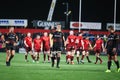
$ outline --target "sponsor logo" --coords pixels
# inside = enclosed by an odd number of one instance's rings
[[[115,28],[116,30],[120,30],[120,23],[117,23],[115,26]],[[107,28],[107,31],[109,26],[113,26],[114,28],[114,23],[107,23],[107,25],[106,30]]]
[[[9,21],[7,20],[0,20],[0,24],[9,24]]]
[[[28,25],[28,21],[25,19],[0,19],[0,26],[27,26]]]
[[[82,23],[79,24],[79,22],[76,22],[72,24],[72,26],[76,27],[80,27],[78,26],[82,27]]]
[[[65,22],[63,21],[45,21],[37,20],[33,20],[32,22],[34,27],[46,28],[47,29],[51,27],[52,26],[56,27],[57,24],[61,24],[63,29],[65,26]]]
[[[73,29],[79,29],[79,27],[82,29],[93,29],[100,30],[102,25],[102,23],[98,23],[90,22],[80,22],[82,23],[76,22],[70,22],[70,28]]]

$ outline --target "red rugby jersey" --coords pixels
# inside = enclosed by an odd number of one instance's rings
[[[27,47],[32,47],[32,38],[30,37],[26,37],[25,36],[24,41],[26,41],[26,44],[29,46]]]
[[[33,42],[34,42],[34,48],[36,49],[40,49],[41,47],[42,40],[41,39],[37,39],[35,38]]]
[[[77,37],[74,35],[69,35],[67,39],[68,40],[68,44],[73,45],[77,44],[75,42]]]

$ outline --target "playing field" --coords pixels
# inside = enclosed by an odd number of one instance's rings
[[[16,54],[12,62],[10,67],[6,67],[5,64],[5,53],[0,53],[0,80],[120,80],[120,73],[116,72],[116,67],[114,63],[112,67],[112,72],[110,73],[105,73],[105,71],[107,68],[106,64],[107,62],[107,58],[106,56],[102,56],[103,62],[104,60],[103,64],[99,64],[89,63],[85,62],[85,64],[77,64],[76,59],[74,60],[75,64],[73,65],[69,65],[65,63],[65,55],[62,55],[61,63],[60,65],[60,69],[55,68],[51,68],[51,63],[42,63],[43,59],[42,58],[42,54],[41,56],[40,63],[33,63],[29,55],[29,58],[28,56],[29,62],[25,62],[24,59],[24,54]],[[95,57],[94,56],[90,56],[90,58],[93,62],[95,61]],[[119,59],[120,61],[120,56]],[[86,57],[85,60],[86,62]]]

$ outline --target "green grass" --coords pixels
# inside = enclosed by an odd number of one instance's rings
[[[104,60],[103,64],[100,65],[100,64],[89,63],[81,64],[78,65],[76,61],[76,59],[74,59],[75,64],[73,65],[69,65],[65,63],[65,55],[62,55],[62,57],[60,65],[61,69],[51,68],[51,63],[42,63],[43,59],[42,58],[43,54],[42,56],[41,54],[40,63],[32,63],[30,56],[28,57],[29,61],[30,62],[25,62],[24,59],[24,54],[16,54],[12,62],[10,67],[6,67],[5,64],[5,58],[6,54],[4,53],[0,53],[0,80],[120,80],[120,73],[116,72],[116,67],[114,63],[112,67],[111,68],[112,72],[110,73],[105,73],[105,71],[107,68],[107,56],[102,56],[103,62]],[[90,58],[94,63],[95,59],[95,56],[90,56]],[[119,59],[120,61],[120,56]],[[85,60],[86,62],[86,57]]]

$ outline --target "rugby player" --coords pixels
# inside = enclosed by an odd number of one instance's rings
[[[35,54],[36,60],[35,60],[38,64],[39,62],[39,55],[42,50],[42,38],[41,40],[40,35],[37,35],[35,39],[33,41],[33,47]]]
[[[88,63],[92,63],[91,62],[89,58],[89,50],[91,49],[92,51],[92,47],[89,39],[89,36],[86,36],[85,40],[84,38],[83,41],[84,45],[82,54],[82,58],[81,58],[80,62],[84,64],[84,60],[83,62],[84,57],[85,55],[88,61]]]
[[[16,42],[17,44],[18,38],[17,36],[14,32],[14,27],[10,27],[9,30],[9,32],[7,34],[6,39],[5,37],[6,41],[5,39],[6,43],[5,41],[6,45],[6,66],[10,66],[10,63],[15,54]]]
[[[68,38],[67,36],[66,44],[67,56],[66,54],[67,60],[68,65],[70,62],[70,64],[74,64],[74,61],[73,63],[75,53],[76,45],[75,40],[76,42],[76,36],[75,36],[73,31],[70,31],[69,34]]]
[[[112,61],[113,59],[117,67],[117,72],[120,72],[119,62],[117,56],[117,51],[116,50],[118,43],[117,44],[118,36],[119,35],[115,34],[115,30],[114,30],[113,26],[109,26],[108,29],[110,33],[108,37],[108,40],[106,45],[106,49],[108,56],[108,60],[107,65],[108,69],[104,72],[111,72],[111,67]]]
[[[97,64],[98,60],[100,60],[100,64],[102,64],[102,59],[100,57],[100,53],[103,51],[101,50],[105,51],[104,44],[104,43],[100,36],[98,35],[97,34],[97,39],[93,48],[95,52],[96,60],[95,64]]]
[[[79,64],[79,63],[80,59],[79,61],[80,53],[82,53],[84,44],[83,39],[82,32],[81,32],[79,33],[78,34],[78,35],[76,39],[76,56],[78,64]]]
[[[26,37],[24,38],[24,42],[26,51],[25,56],[25,61],[28,62],[27,55],[28,57],[28,54],[29,52],[33,60],[33,62],[35,62],[35,58],[33,52],[33,47],[32,42],[31,33],[28,32]]]
[[[65,45],[65,39],[63,33],[61,31],[61,25],[59,24],[57,24],[56,31],[51,34],[50,37],[50,41],[51,51],[51,55],[52,67],[54,67],[55,61],[55,57],[57,61],[57,63],[56,68],[60,68],[60,66],[59,66],[61,54],[63,43],[63,41]]]
[[[43,44],[43,54],[44,52],[43,57],[44,55],[43,59],[44,57],[44,62],[46,62],[46,53],[48,57],[48,62],[50,62],[50,37],[49,37],[47,32],[44,32],[44,34],[42,38]]]

